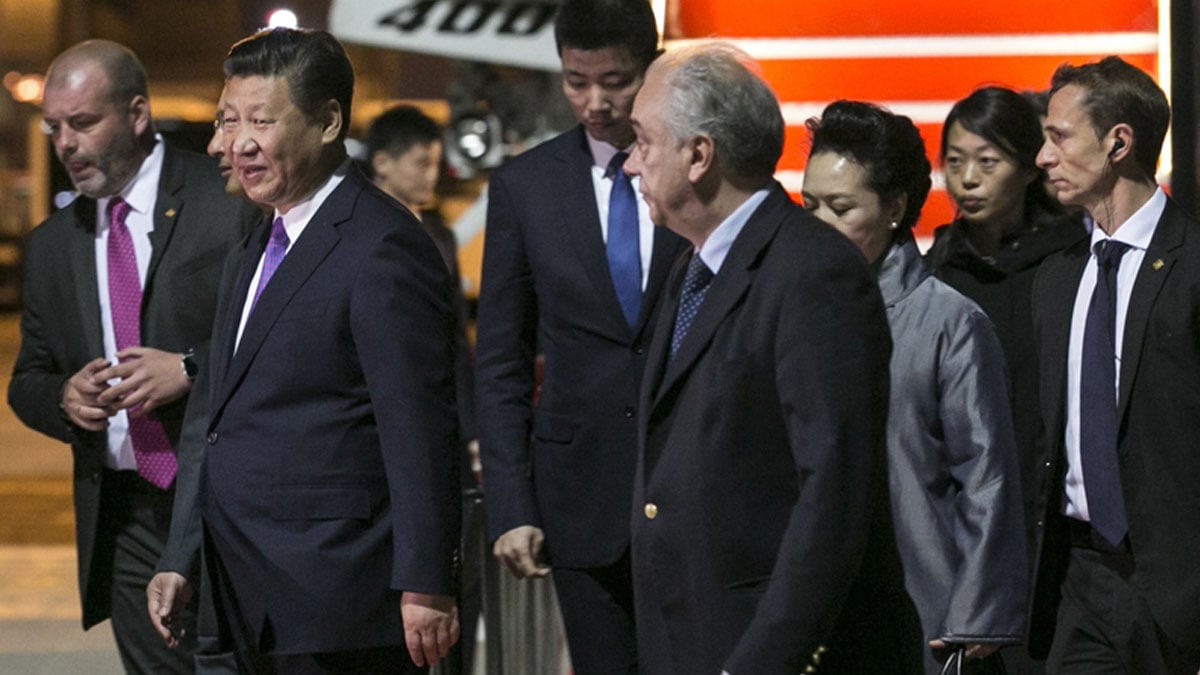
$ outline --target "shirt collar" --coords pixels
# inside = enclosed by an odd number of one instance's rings
[[[1126,244],[1135,249],[1147,250],[1166,205],[1166,196],[1161,188],[1157,188],[1151,198],[1120,226],[1111,239]],[[1093,227],[1091,235],[1091,249],[1095,251],[1095,245],[1100,241],[1110,238],[1101,228]]]
[[[754,212],[769,195],[769,189],[764,188],[755,192],[730,213],[705,240],[698,253],[705,264],[714,274],[718,273],[734,242]]]
[[[290,242],[295,242],[299,236],[323,203],[342,181],[348,173],[352,159],[347,158],[338,167],[307,199],[298,203],[289,210],[287,214],[280,214],[276,209],[272,218],[282,218]]]
[[[632,145],[622,150],[606,142],[594,139],[585,132],[585,134],[594,165],[606,171],[611,160],[619,152],[623,152],[629,153],[632,149]]]

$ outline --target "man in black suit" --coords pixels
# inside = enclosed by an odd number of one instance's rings
[[[489,534],[496,557],[517,578],[553,576],[575,673],[635,673],[637,665],[628,553],[628,512],[636,452],[635,422],[638,385],[659,292],[682,242],[670,232],[654,228],[635,186],[620,168],[634,140],[628,117],[645,69],[658,50],[654,16],[645,0],[565,0],[554,26],[563,69],[561,85],[580,125],[518,157],[491,175],[477,342],[477,409]],[[535,361],[539,352],[544,358],[544,375],[538,396]]]
[[[225,62],[223,138],[226,153],[247,196],[273,212],[226,268],[214,330],[209,417],[200,456],[199,498],[215,611],[222,624],[220,637],[245,672],[414,672],[444,656],[458,634],[452,569],[459,524],[453,360],[454,330],[450,280],[436,247],[415,219],[351,165],[344,148],[355,73],[340,44],[325,32],[274,28],[234,44]]]
[[[173,652],[163,646],[146,615],[145,588],[165,544],[174,493],[175,455],[181,435],[187,433],[184,414],[196,369],[206,360],[221,264],[255,213],[253,209],[225,196],[213,161],[166,146],[153,128],[143,66],[129,50],[109,41],[89,41],[72,47],[56,58],[47,73],[43,107],[44,126],[80,197],[35,229],[27,245],[22,342],[8,394],[13,409],[28,426],[72,445],[80,591],[85,629],[110,616],[123,664],[130,672],[191,672],[191,619],[181,619],[175,627],[185,633],[183,647]]]
[[[1200,457],[1195,450],[1200,426],[1200,227],[1155,185],[1155,167],[1170,117],[1167,99],[1151,77],[1117,57],[1077,67],[1062,65],[1053,77],[1043,146],[1038,158],[1063,203],[1085,208],[1095,224],[1090,236],[1045,261],[1035,280],[1034,318],[1041,373],[1041,401],[1049,449],[1038,503],[1040,532],[1031,629],[1031,649],[1037,657],[1049,653],[1046,670],[1053,673],[1195,673],[1200,666],[1200,581],[1195,552],[1200,549]]]
[[[727,45],[703,44],[669,51],[650,66],[631,115],[638,142],[626,169],[638,176],[654,222],[683,236],[694,249],[678,261],[668,282],[661,316],[650,344],[639,409],[639,453],[632,518],[632,550],[640,671],[646,675],[675,673],[790,674],[817,670],[841,673],[909,673],[921,671],[920,630],[905,590],[889,514],[884,443],[890,340],[883,304],[867,267],[849,242],[795,205],[772,177],[783,143],[783,120],[774,94],[747,66],[747,56]]]

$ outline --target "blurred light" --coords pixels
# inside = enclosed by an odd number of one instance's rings
[[[274,28],[278,27],[291,28],[296,28],[298,25],[298,17],[292,10],[282,8],[274,10],[268,14],[267,22],[269,27]]]
[[[2,81],[5,88],[11,91],[14,88],[21,77],[21,73],[14,71],[10,71],[5,74]]]
[[[12,97],[19,102],[26,103],[36,103],[41,101],[43,89],[43,78],[39,75],[26,75],[18,80],[12,90]]]
[[[493,114],[483,110],[472,109],[458,114],[447,127],[445,148],[447,163],[455,175],[460,178],[472,178],[478,170],[493,168],[501,163],[504,156],[500,120]]]

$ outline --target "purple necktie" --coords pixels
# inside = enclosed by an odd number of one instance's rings
[[[269,240],[265,249],[261,273],[251,304],[251,313],[266,286],[284,257],[288,247],[289,241],[284,225],[282,217],[277,217],[273,222]]]
[[[108,205],[109,231],[107,246],[108,290],[117,352],[141,344],[140,327],[140,313],[143,294],[132,240],[125,222],[131,208],[121,197],[114,197]],[[128,409],[129,431],[139,474],[149,482],[164,490],[170,486],[176,474],[176,458],[162,425],[154,418],[138,415],[141,405]]]

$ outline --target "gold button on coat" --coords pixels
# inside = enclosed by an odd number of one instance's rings
[[[658,507],[653,503],[647,503],[644,508],[644,513],[647,519],[655,519],[658,513]]]

